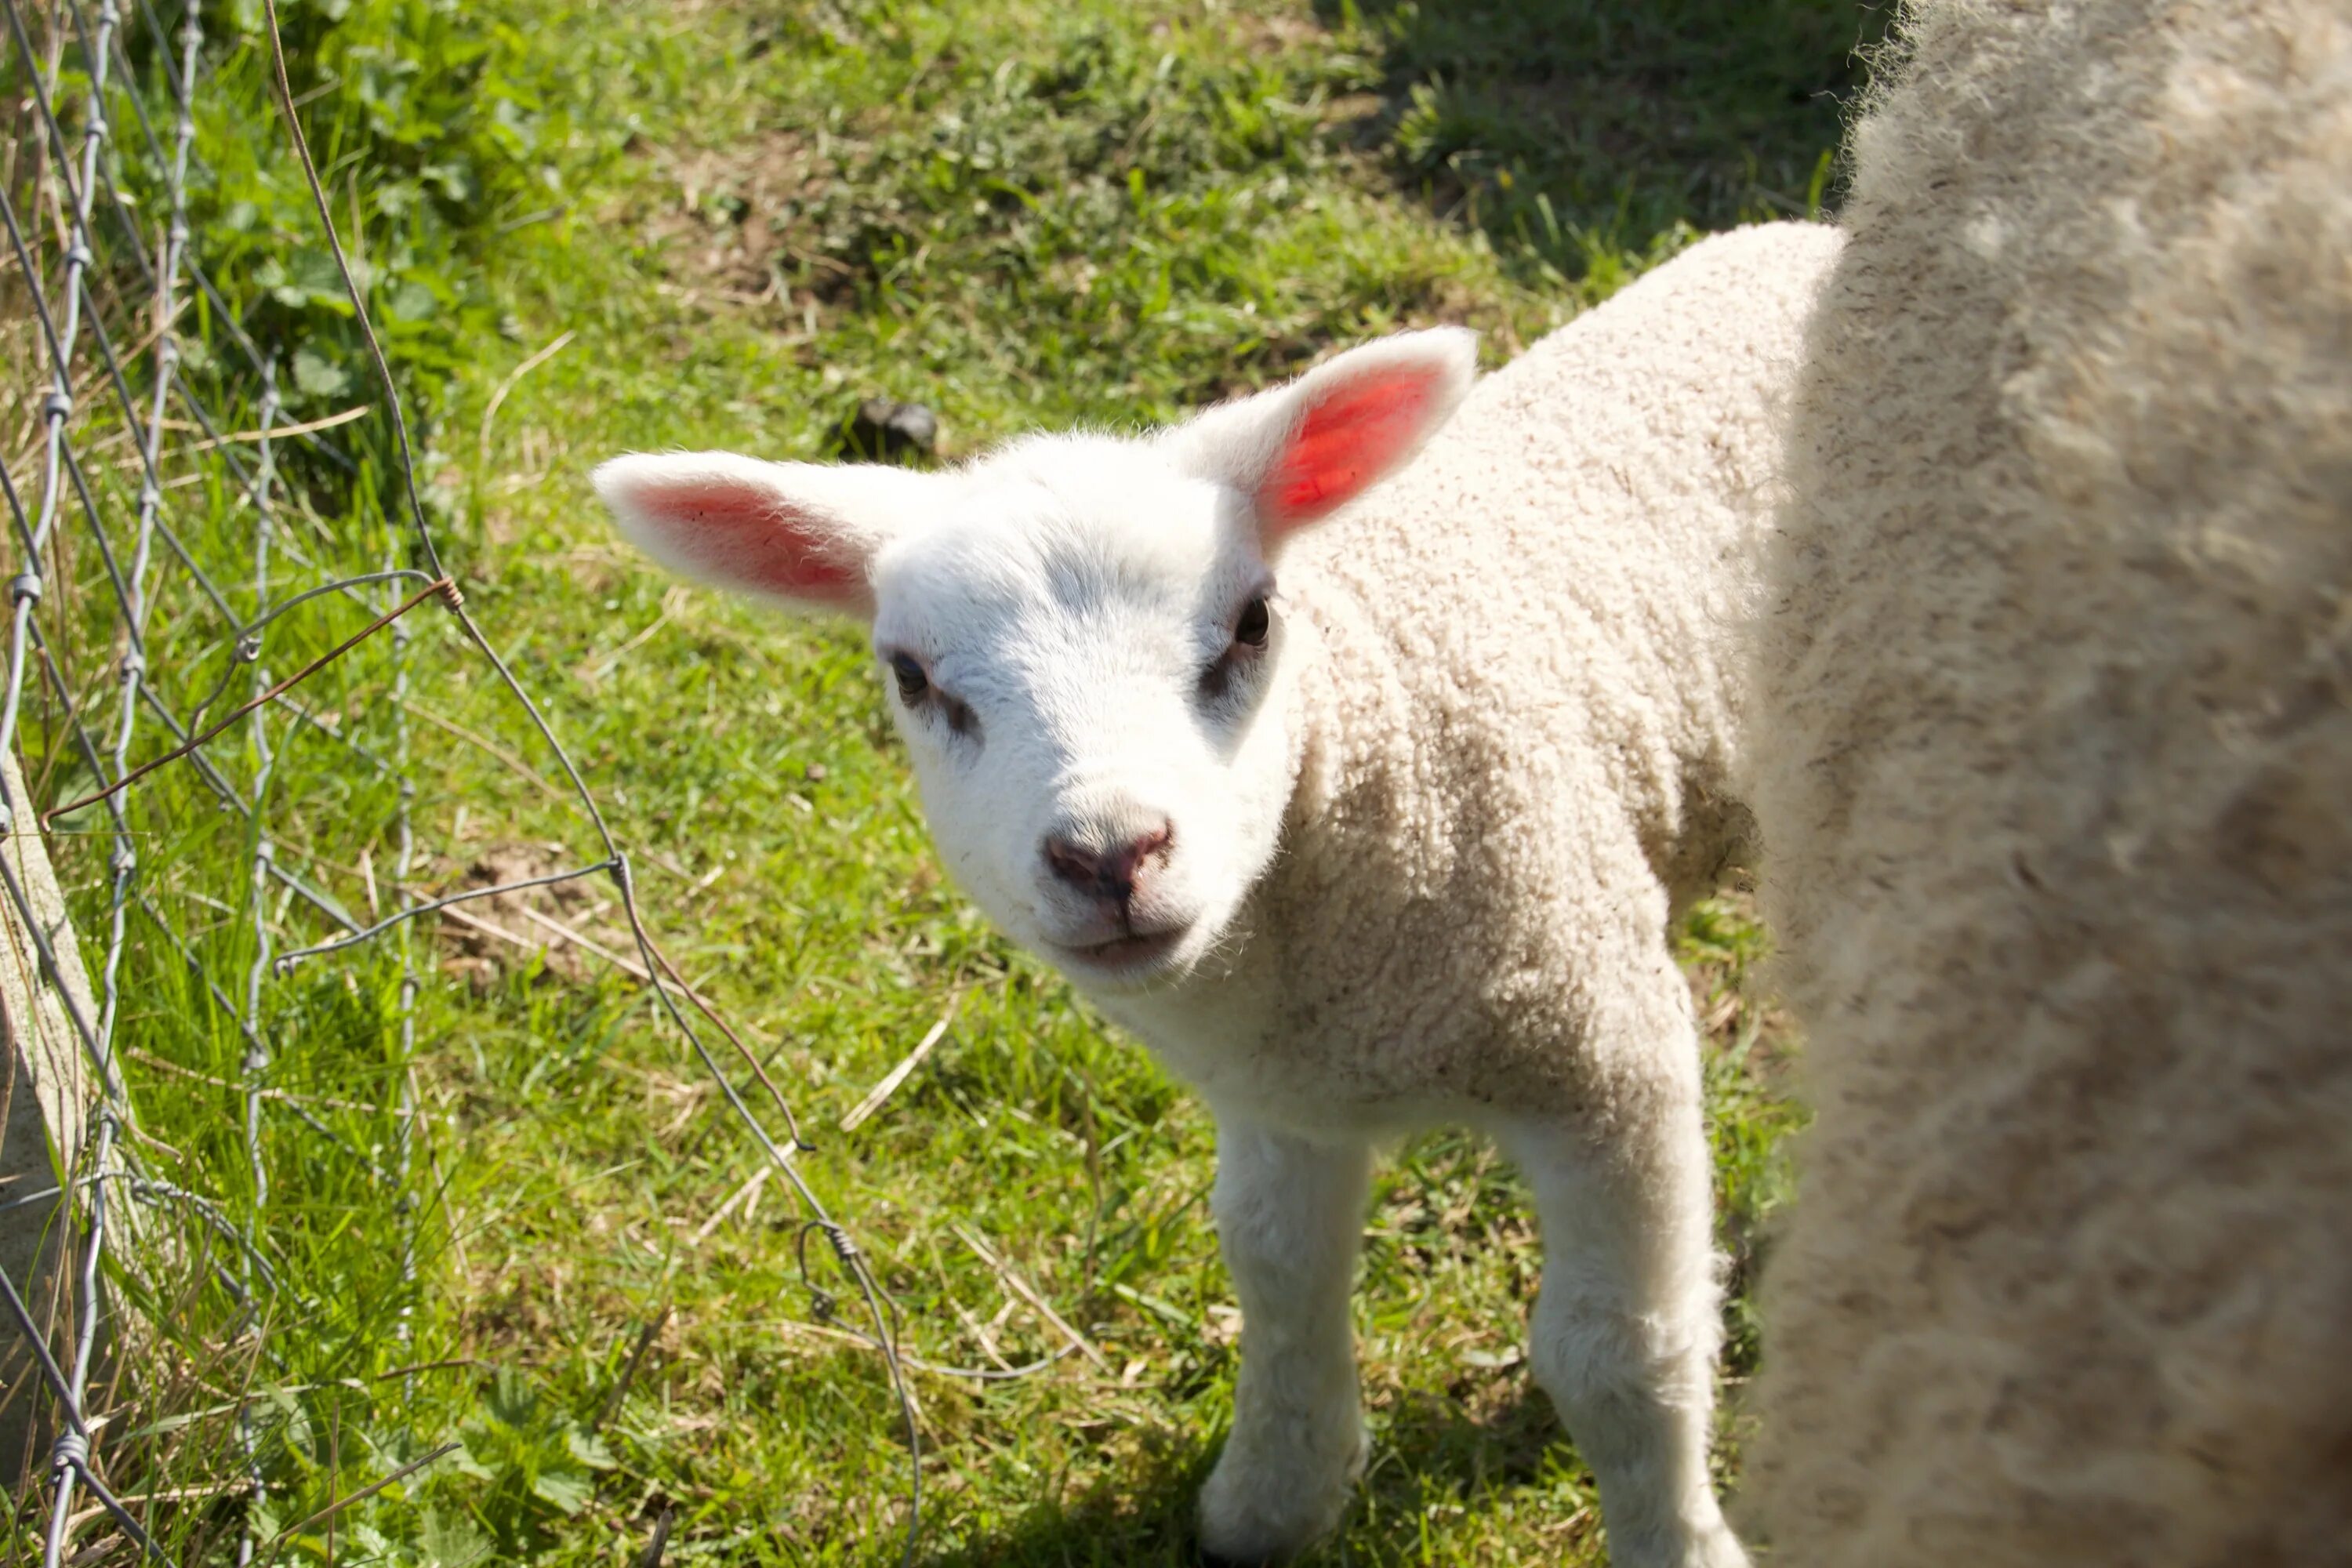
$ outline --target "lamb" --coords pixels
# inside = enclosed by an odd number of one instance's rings
[[[2312,1564],[2352,1561],[2352,37],[2344,0],[2084,0],[2059,8],[1938,0],[1907,15],[1908,64],[1853,133],[1848,239],[1808,335],[1764,603],[1750,646],[1752,802],[1763,828],[1766,910],[1785,954],[1784,987],[1808,1026],[1807,1077],[1816,1109],[1791,1227],[1766,1271],[1764,1380],[1742,1493],[1780,1558],[1815,1566]]]
[[[942,858],[995,921],[1055,963],[1207,1100],[1220,1132],[1213,1212],[1244,1315],[1234,1427],[1201,1500],[1202,1545],[1213,1557],[1255,1562],[1295,1553],[1335,1525],[1365,1457],[1348,1304],[1375,1142],[1439,1121],[1489,1132],[1529,1176],[1548,1249],[1529,1358],[1599,1479],[1607,1531],[1620,1568],[1727,1568],[1746,1562],[1708,1487],[1706,1450],[1719,1320],[1694,1017],[1665,937],[1672,914],[1743,853],[1751,824],[1730,792],[1735,700],[1723,632],[1750,603],[1741,573],[1778,458],[1775,419],[1808,301],[1838,244],[1825,226],[1782,224],[1707,239],[1474,387],[1471,335],[1448,328],[1400,335],[1342,354],[1292,383],[1138,439],[1084,434],[1020,439],[953,473],[767,463],[729,454],[622,456],[593,482],[625,533],[673,569],[766,601],[866,617]]]

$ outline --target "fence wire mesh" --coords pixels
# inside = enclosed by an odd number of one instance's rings
[[[279,379],[301,349],[242,319],[200,261],[189,200],[205,175],[204,102],[212,46],[200,0],[4,0],[0,203],[10,254],[0,289],[0,483],[14,545],[0,757],[13,759],[0,811],[0,887],[30,950],[15,955],[81,1059],[83,1089],[52,1118],[36,1190],[0,1192],[0,1208],[41,1215],[37,1266],[0,1283],[28,1371],[12,1379],[0,1421],[41,1435],[22,1460],[12,1556],[58,1568],[134,1552],[154,1561],[270,1561],[315,1516],[268,1531],[268,1453],[293,1413],[252,1390],[283,1376],[288,1342],[356,1311],[391,1312],[404,1344],[418,1302],[420,1249],[438,1215],[430,1132],[416,1090],[420,994],[436,980],[418,945],[420,916],[577,878],[608,879],[660,1015],[686,1037],[757,1149],[802,1204],[803,1281],[819,1317],[834,1314],[821,1260],[887,1360],[911,1461],[905,1552],[911,1558],[921,1515],[917,1428],[890,1310],[859,1252],[795,1167],[807,1144],[761,1062],[660,952],[645,921],[629,858],[551,725],[462,595],[419,499],[406,416],[302,131],[273,5],[264,1],[284,173],[304,184],[378,379],[369,408],[289,423]],[[569,868],[495,885],[450,887],[427,872],[412,755],[413,691],[468,664],[505,692],[516,739],[551,759],[578,807],[585,848]],[[301,1276],[303,1231],[331,1221],[321,1188],[356,1183],[399,1219],[388,1299],[343,1301]],[[235,1105],[238,1159],[204,1161],[143,1128],[127,1065],[152,1092],[220,1094]],[[110,1477],[164,1474],[153,1456],[201,1428],[187,1413],[206,1403],[232,1434],[207,1485],[127,1493]],[[360,1038],[368,1071],[324,1085],[304,1076],[309,1041]],[[173,1505],[240,1495],[223,1525],[163,1528]],[[388,473],[348,439],[360,415],[390,426]],[[377,1490],[448,1451],[423,1445],[363,1489]],[[27,868],[36,847],[63,889],[61,910]],[[225,1342],[190,1343],[196,1322],[231,1325]],[[364,886],[364,918],[332,889]],[[418,635],[437,616],[455,636]]]

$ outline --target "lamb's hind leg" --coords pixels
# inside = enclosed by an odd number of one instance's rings
[[[1695,1083],[1656,1086],[1656,1099],[1639,1109],[1624,1105],[1606,1131],[1523,1124],[1507,1131],[1505,1143],[1532,1184],[1543,1234],[1545,1270],[1529,1334],[1531,1368],[1556,1405],[1600,1486],[1602,1517],[1615,1568],[1745,1568],[1746,1555],[1724,1522],[1708,1481],[1706,1458],[1720,1319],[1710,1242],[1709,1164]]]
[[[1212,1557],[1235,1563],[1260,1563],[1288,1556],[1314,1542],[1338,1522],[1362,1463],[1364,1444],[1349,1306],[1369,1184],[1370,1151],[1361,1142],[1323,1143],[1266,1130],[1221,1113],[1214,1206],[1223,1257],[1235,1284],[1244,1313],[1233,1429],[1201,1499],[1202,1545]]]

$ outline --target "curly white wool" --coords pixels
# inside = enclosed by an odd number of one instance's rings
[[[1789,481],[1757,648],[1753,731],[1769,909],[1811,1037],[1806,1070],[1817,1109],[1791,1232],[1767,1271],[1765,1383],[1746,1489],[1780,1558],[1819,1567],[2319,1563],[2352,1561],[2352,12],[2339,0],[2092,0],[2054,7],[1941,0],[1906,16],[1909,63],[1856,129],[1847,244],[1815,321],[1791,417]]]

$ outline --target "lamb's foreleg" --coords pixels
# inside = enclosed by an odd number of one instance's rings
[[[1314,1142],[1221,1113],[1213,1206],[1223,1254],[1242,1304],[1243,1322],[1234,1424],[1223,1452],[1201,1496],[1202,1544],[1206,1553],[1234,1563],[1259,1563],[1289,1556],[1337,1524],[1364,1459],[1364,1440],[1349,1305],[1369,1185],[1370,1149],[1360,1142]]]
[[[1619,1568],[1744,1568],[1748,1558],[1723,1521],[1706,1470],[1714,1363],[1721,1329],[1710,1242],[1709,1164],[1696,1084],[1660,1085],[1640,1108],[1622,1107],[1604,1131],[1557,1126],[1513,1128],[1504,1141],[1533,1186],[1545,1250],[1543,1279],[1530,1327],[1530,1363],[1598,1480],[1612,1562]]]

